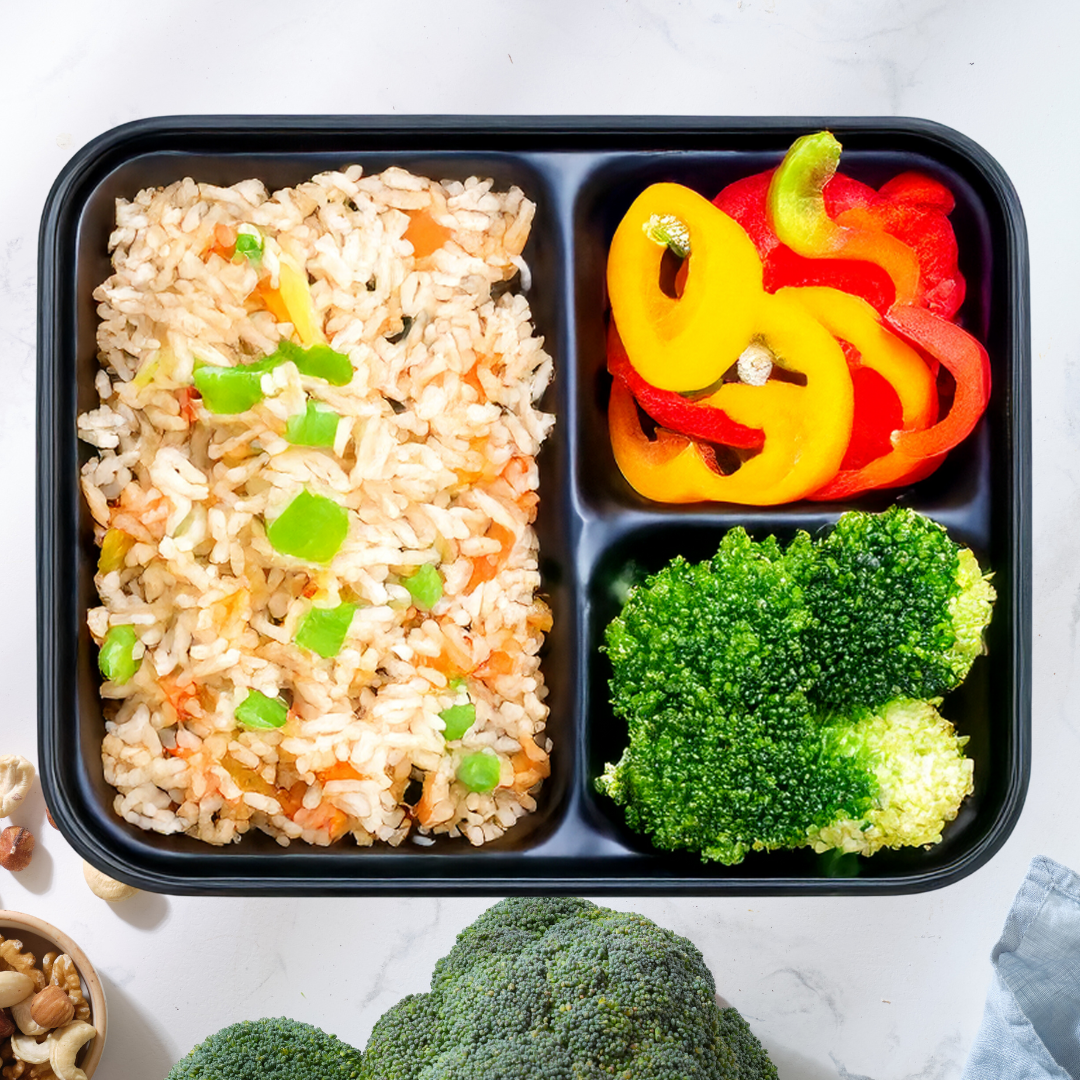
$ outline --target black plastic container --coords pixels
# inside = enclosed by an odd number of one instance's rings
[[[940,887],[973,872],[1001,846],[1019,815],[1027,785],[1030,729],[1030,472],[1027,238],[1017,197],[1004,172],[984,150],[954,131],[921,120],[861,118],[178,117],[137,122],[107,133],[80,151],[59,177],[45,207],[40,240],[38,408],[39,752],[46,798],[60,829],[82,856],[116,878],[147,889],[180,893],[456,893],[721,894],[906,893]],[[371,172],[393,163],[437,178],[494,177],[499,186],[517,182],[539,208],[526,255],[534,275],[529,301],[558,371],[546,405],[558,414],[556,430],[540,456],[542,569],[555,618],[543,661],[550,692],[553,775],[542,791],[538,810],[498,841],[479,849],[441,838],[432,848],[281,847],[260,833],[225,848],[140,831],[114,815],[101,767],[102,708],[85,610],[96,602],[91,521],[79,493],[78,470],[91,451],[76,440],[76,414],[95,405],[96,317],[91,292],[111,271],[106,250],[115,198],[187,176],[222,184],[257,175],[273,189],[355,161]],[[776,508],[655,505],[638,498],[617,472],[607,438],[604,345],[606,249],[616,225],[637,192],[658,179],[682,182],[710,197],[730,181],[776,164],[796,136],[827,126],[844,144],[843,171],[874,185],[913,167],[943,179],[958,199],[953,218],[969,289],[962,322],[989,347],[995,382],[990,406],[978,429],[932,477],[914,486],[858,501],[871,510],[899,500],[938,519],[994,569],[999,598],[989,636],[990,659],[982,659],[942,709],[970,739],[977,787],[936,848],[878,853],[853,877],[829,877],[824,862],[809,851],[752,855],[736,868],[703,863],[695,855],[658,852],[626,828],[620,810],[592,790],[592,778],[621,752],[624,730],[607,705],[607,663],[598,651],[605,623],[618,611],[610,586],[630,559],[654,569],[675,553],[704,558],[734,523],[759,536],[827,525],[848,505],[802,503]]]

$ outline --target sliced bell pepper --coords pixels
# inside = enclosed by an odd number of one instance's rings
[[[771,180],[767,200],[770,219],[779,239],[797,253],[812,258],[864,259],[883,267],[892,279],[896,292],[895,304],[916,304],[921,298],[919,261],[914,251],[906,244],[882,230],[867,227],[862,217],[854,218],[855,225],[846,225],[833,220],[827,212],[823,193],[825,186],[835,174],[841,151],[841,144],[828,131],[802,136],[792,146]],[[856,207],[839,216],[864,214],[864,209]]]
[[[850,354],[849,363],[854,395],[854,413],[851,439],[840,466],[840,473],[857,469],[892,451],[891,434],[902,427],[902,406],[895,389],[876,371],[857,362],[852,367]],[[852,348],[851,352],[858,356],[858,352]]]
[[[894,308],[886,318],[890,326],[942,364],[954,377],[956,388],[951,406],[945,418],[926,430],[900,432],[893,439],[897,450],[914,458],[941,454],[953,448],[972,431],[985,410],[991,390],[991,372],[988,354],[983,346],[963,329],[923,308],[906,306]]]
[[[883,325],[877,313],[862,299],[828,288],[781,289],[777,295],[784,296],[801,305],[837,337],[851,344],[858,351],[861,368],[878,373],[894,391],[900,405],[900,431],[918,431],[928,428],[937,417],[938,399],[933,374],[917,352]],[[923,475],[923,455],[902,454],[894,446],[897,431],[889,432],[883,454],[872,459],[854,460],[846,453],[839,472],[825,487],[830,494],[815,493],[812,498],[836,498],[835,491],[842,490],[848,495],[871,489],[909,483],[914,472]]]
[[[660,390],[645,381],[630,363],[613,319],[608,330],[608,369],[611,374],[625,383],[641,406],[655,422],[681,434],[735,448],[754,449],[761,447],[764,441],[764,433],[761,429],[751,428],[730,419],[723,411],[708,404],[690,400],[676,392]]]
[[[760,386],[726,382],[703,402],[724,411],[732,420],[765,431],[764,448],[728,476],[714,469],[712,449],[660,428],[654,442],[642,430],[633,396],[621,380],[614,381],[609,409],[609,424],[615,460],[631,486],[646,498],[667,502],[717,501],[756,505],[773,505],[793,501],[822,486],[835,475],[850,440],[853,410],[853,390],[844,354],[832,334],[789,298],[762,294],[755,305],[757,312],[751,338],[763,340],[786,369],[806,376],[806,385],[772,379]]]
[[[831,287],[781,288],[777,293],[802,307],[836,337],[852,344],[859,351],[861,364],[878,372],[895,390],[902,405],[902,429],[920,430],[929,426],[937,417],[937,396],[935,379],[918,353],[888,329],[874,310],[866,301]]]
[[[827,214],[834,220],[852,209],[865,208],[873,212],[871,223],[911,247],[919,262],[923,304],[942,317],[951,319],[962,304],[966,290],[964,279],[959,270],[957,243],[948,216],[955,204],[950,190],[926,174],[915,172],[902,173],[885,184],[877,191],[837,171],[822,190]],[[883,314],[895,300],[895,289],[886,271],[871,262],[832,258],[807,258],[794,252],[777,238],[767,210],[767,195],[775,169],[734,181],[719,192],[712,202],[742,225],[755,244],[764,264],[764,286],[770,293],[783,286],[819,285],[836,287],[864,298]]]
[[[633,366],[643,379],[660,390],[691,392],[711,386],[737,358],[753,335],[756,308],[763,293],[761,264],[751,240],[736,222],[692,190],[676,184],[654,184],[636,198],[615,232],[608,257],[607,280],[612,313]],[[673,217],[684,225],[689,235],[688,270],[681,296],[669,297],[660,286],[661,260],[668,247],[651,236],[656,221]]]

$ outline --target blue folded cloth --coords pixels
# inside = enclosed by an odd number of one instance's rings
[[[1080,876],[1048,858],[1035,857],[1013,903],[1001,938],[991,954],[994,977],[979,1030],[961,1080],[1080,1080]]]

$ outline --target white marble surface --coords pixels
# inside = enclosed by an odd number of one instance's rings
[[[989,975],[988,954],[1030,856],[1039,852],[1080,868],[1076,636],[1080,610],[1080,560],[1075,555],[1080,512],[1080,345],[1076,297],[1080,292],[1077,112],[1080,105],[1080,70],[1075,63],[1080,10],[1071,0],[529,0],[463,4],[354,2],[223,4],[219,0],[15,3],[2,4],[0,266],[0,453],[10,463],[0,518],[0,556],[10,571],[0,648],[5,694],[0,716],[0,750],[35,756],[33,487],[36,240],[40,212],[51,181],[75,148],[115,124],[154,114],[256,112],[433,112],[783,114],[907,114],[946,122],[982,143],[1010,173],[1026,210],[1031,243],[1034,388],[1034,751],[1030,795],[1008,845],[982,870],[951,888],[925,895],[878,898],[620,900],[695,940],[707,956],[722,994],[744,1011],[776,1060],[782,1080],[946,1080],[957,1077],[976,1028]],[[44,824],[40,795],[19,819],[40,837],[33,867],[18,877],[0,872],[1,906],[37,913],[67,929],[91,954],[107,984],[111,1029],[98,1080],[159,1080],[175,1058],[215,1028],[241,1017],[288,1013],[362,1043],[379,1013],[406,992],[423,990],[433,962],[487,902],[475,899],[193,899],[146,895],[112,908],[86,892],[74,852]]]

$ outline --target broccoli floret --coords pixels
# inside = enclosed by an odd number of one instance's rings
[[[714,559],[697,565],[678,558],[631,592],[620,615],[608,626],[605,647],[612,664],[612,705],[627,724],[629,741],[618,763],[608,764],[595,786],[625,808],[627,822],[661,848],[696,850],[704,859],[736,864],[751,850],[833,845],[826,837],[852,838],[837,823],[846,822],[867,834],[851,851],[934,842],[970,787],[970,765],[946,720],[914,727],[898,722],[904,710],[889,705],[900,698],[934,701],[964,678],[981,647],[995,594],[970,551],[956,546],[942,527],[909,510],[894,508],[882,515],[848,512],[830,534],[816,541],[800,532],[785,550],[772,537],[757,544],[740,527],[727,532]],[[905,762],[922,753],[930,730],[941,736],[943,756],[930,787],[904,800],[888,802]],[[952,757],[964,765],[966,780],[956,787]],[[887,804],[893,808],[888,822],[880,815]]]
[[[460,934],[451,952],[436,964],[429,993],[404,999],[378,1020],[364,1054],[364,1080],[658,1080],[764,1080],[777,1076],[763,1049],[735,1011],[718,1008],[712,976],[696,946],[639,915],[608,910],[579,899],[513,898],[496,904]]]
[[[873,708],[898,697],[933,699],[960,685],[982,647],[982,634],[989,621],[995,593],[969,550],[959,548],[939,523],[908,509],[895,506],[881,514],[850,512],[841,516],[834,530],[819,543],[806,586],[807,603],[814,616],[809,645],[820,671],[814,696],[825,706],[847,711],[862,706]]]
[[[967,738],[959,736],[951,723],[940,716],[932,702],[900,699],[850,725],[833,725],[828,731],[835,753],[856,759],[876,780],[877,790],[872,806],[856,818],[840,814],[828,826],[811,829],[806,841],[819,853],[832,849],[869,856],[883,847],[920,846],[940,842],[943,825],[956,817],[961,802],[973,789],[973,762],[963,754]]]
[[[745,1019],[736,1008],[730,1006],[721,1010],[720,1028],[722,1037],[734,1053],[738,1067],[737,1077],[742,1078],[752,1078],[763,1080],[777,1080],[778,1073],[758,1039],[754,1036]]]
[[[165,1080],[357,1080],[362,1076],[360,1051],[334,1036],[306,1023],[282,1017],[239,1022],[219,1030],[194,1048],[170,1070]]]

